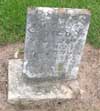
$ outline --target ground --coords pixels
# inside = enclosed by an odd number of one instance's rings
[[[84,52],[82,58],[79,72],[78,77],[78,78],[80,85],[81,90],[80,94],[76,99],[72,100],[68,100],[60,102],[57,103],[56,101],[52,103],[53,102],[45,103],[41,103],[40,105],[36,105],[35,102],[32,107],[27,107],[26,110],[31,111],[100,111],[100,49],[96,49],[91,46],[92,45],[86,44],[84,50]],[[18,43],[14,44],[3,46],[0,47],[0,111],[20,111],[24,110],[25,111],[25,106],[24,108],[21,104],[19,107],[11,105],[7,103],[7,73],[8,65],[7,67],[8,59],[9,59],[15,58],[14,57],[15,52],[19,49],[22,50],[23,48],[23,44],[21,43]],[[22,58],[23,56],[24,55],[20,55],[20,57]]]

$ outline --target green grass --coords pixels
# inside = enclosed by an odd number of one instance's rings
[[[87,41],[93,45],[94,47],[99,48],[100,48],[100,0],[0,0],[0,45],[9,43],[13,43],[17,41],[24,41],[25,33],[26,17],[27,7],[32,6],[42,6],[59,7],[76,8],[86,8],[90,10],[92,14],[91,19],[90,29],[89,30],[88,37]]]

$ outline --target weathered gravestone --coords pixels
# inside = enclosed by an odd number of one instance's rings
[[[83,48],[86,40],[86,36],[88,31],[90,17],[90,13],[88,10],[84,9],[79,9],[57,8],[45,8],[40,7],[36,8],[30,8],[28,9],[27,22],[26,33],[25,46],[24,57],[24,61],[20,60],[10,60],[9,63],[8,79],[9,77],[8,86],[9,84],[8,93],[8,100],[10,103],[14,103],[20,101],[26,102],[25,101],[25,100],[29,102],[29,101],[40,100],[59,99],[63,99],[72,98],[73,96],[73,91],[75,91],[79,89],[77,82],[75,79],[77,79],[77,75],[81,58]],[[72,80],[74,81],[68,83],[64,82],[67,80]],[[67,84],[68,85],[73,89],[68,88]],[[74,83],[74,88],[73,86]]]
[[[84,44],[86,40],[86,36],[89,25],[89,20],[90,16],[86,10],[74,9],[68,9],[62,8],[64,9],[52,8],[34,8],[28,10],[27,24],[26,33],[25,50],[24,58],[24,67],[23,72],[30,78],[55,78],[72,79],[76,79],[77,77],[77,73],[79,66],[82,51]]]

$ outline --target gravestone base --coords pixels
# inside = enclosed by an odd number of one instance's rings
[[[11,59],[13,60],[9,60],[8,69],[8,102],[12,104],[29,104],[33,102],[37,102],[53,100],[60,100],[71,99],[76,97],[80,94],[80,90],[78,81],[76,80],[65,81],[57,80],[53,80],[45,81],[41,80],[37,81],[29,79],[23,75],[22,71],[23,69],[23,60],[21,59]]]

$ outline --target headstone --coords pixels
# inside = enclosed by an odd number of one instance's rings
[[[27,18],[26,36],[25,45],[24,63],[24,67],[23,72],[28,78],[39,79],[39,78],[44,79],[76,79],[79,67],[81,57],[83,48],[85,43],[89,25],[90,15],[89,11],[88,11],[84,9],[78,9],[58,8],[46,8],[40,7],[38,8],[29,8]]]
[[[40,100],[45,101],[53,100],[57,100],[59,103],[59,100],[71,99],[77,96],[79,96],[78,95],[80,91],[79,84],[77,80],[77,75],[81,58],[85,42],[86,42],[86,37],[88,30],[90,17],[90,13],[88,10],[84,9],[78,9],[60,8],[56,8],[39,7],[35,8],[29,8],[28,11],[27,17],[26,36],[25,40],[24,59],[15,59],[9,60],[8,67],[8,102],[14,104],[32,104],[37,102],[36,101],[40,102]],[[69,80],[71,81],[66,81]]]

